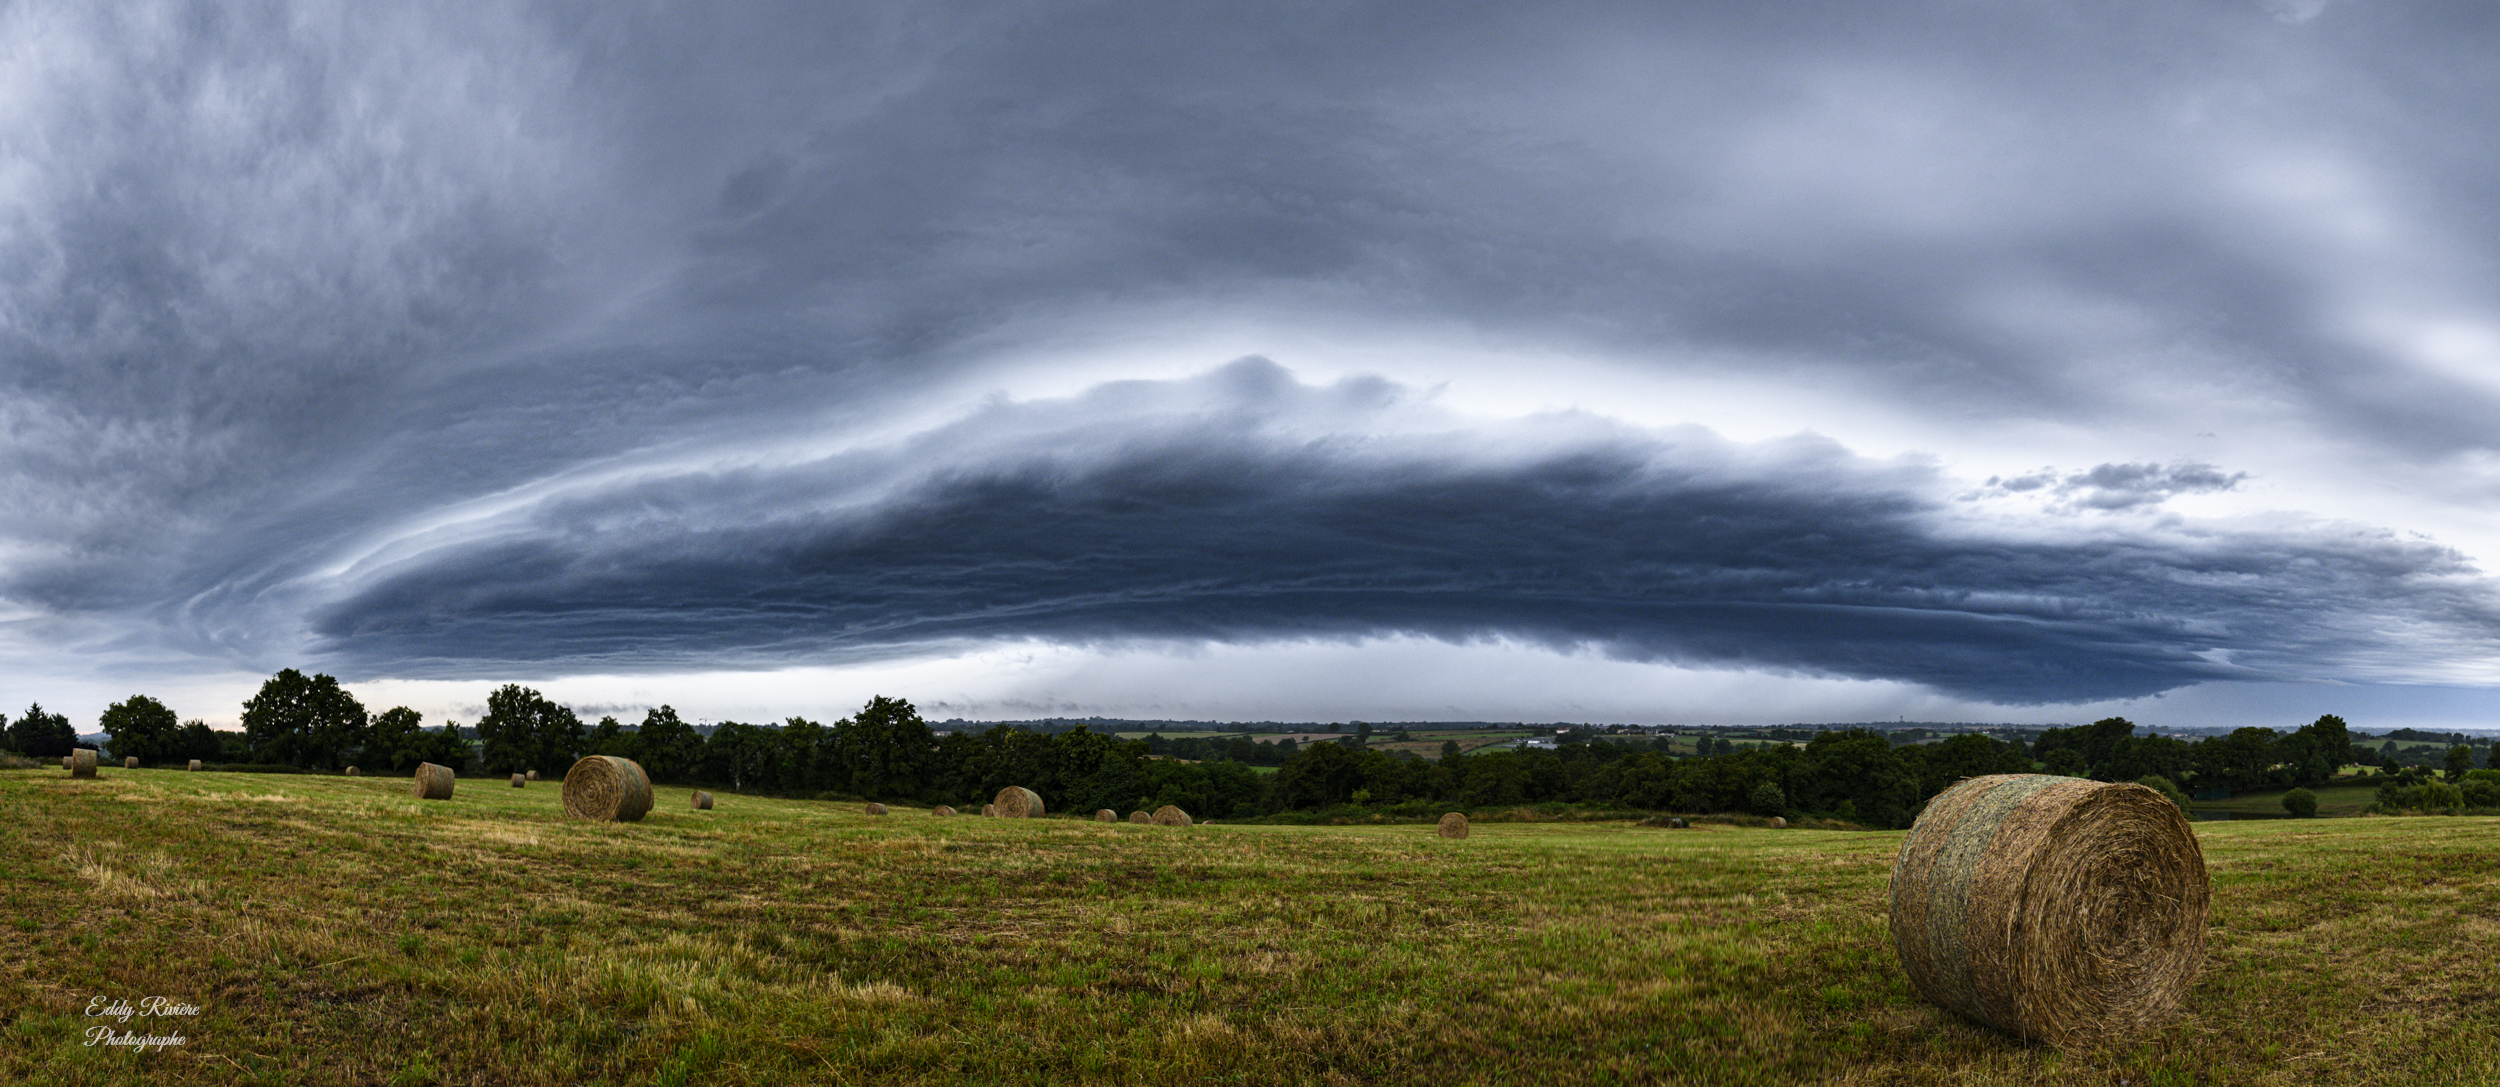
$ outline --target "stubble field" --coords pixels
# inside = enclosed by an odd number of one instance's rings
[[[2059,1054],[1961,1024],[1912,997],[1887,943],[1883,896],[1898,833],[1480,822],[1468,841],[1439,841],[1428,826],[1187,828],[861,814],[858,806],[723,796],[715,812],[688,812],[686,789],[666,788],[643,824],[589,826],[562,818],[556,785],[462,780],[452,802],[416,802],[399,779],[107,770],[101,780],[73,781],[56,769],[0,771],[0,891],[9,923],[0,965],[0,1083],[415,1084],[1170,1083],[1771,1083],[2486,1084],[2499,1082],[2500,824],[2476,818],[2197,823],[2216,886],[2208,965],[2186,1015],[2158,1036],[2107,1050]],[[197,1007],[197,1017],[122,1022],[85,1014],[101,998],[139,1005],[154,996]],[[97,1025],[187,1039],[145,1055],[84,1044]]]

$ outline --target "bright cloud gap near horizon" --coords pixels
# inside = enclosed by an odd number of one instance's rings
[[[2491,122],[2500,17],[2481,7],[2252,2],[2145,11],[1914,3],[1874,16],[1595,3],[1536,13],[1462,8],[1421,23],[1383,6],[1284,15],[1217,5],[756,6],[699,14],[488,0],[371,19],[336,3],[159,3],[116,13],[45,1],[0,11],[0,101],[0,578],[0,713],[36,700],[84,718],[134,691],[216,721],[276,667],[319,669],[440,716],[518,680],[584,706],[672,705],[714,719],[839,715],[873,692],[911,697],[936,714],[1342,719],[2065,720],[2105,710],[2279,726],[2361,705],[2355,726],[2500,722],[2500,254]]]

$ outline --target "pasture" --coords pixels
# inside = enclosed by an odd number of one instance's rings
[[[721,796],[714,812],[689,812],[687,789],[664,787],[644,823],[596,826],[563,819],[556,784],[462,779],[451,802],[414,801],[403,779],[108,770],[78,782],[56,769],[0,772],[0,894],[8,918],[0,976],[0,1082],[270,1084],[1302,1083],[2485,1084],[2499,1081],[2500,823],[2470,817],[2197,823],[2215,885],[2208,965],[2184,1016],[2153,1038],[2106,1050],[2060,1054],[1961,1024],[1913,998],[1888,946],[1884,893],[1899,833],[1480,822],[1466,841],[1439,841],[1429,825],[1152,827],[1059,820],[934,819],[925,810]],[[139,1003],[154,995],[197,1007],[196,1018],[118,1023],[85,1014],[97,997]],[[186,1036],[185,1044],[140,1054],[83,1044],[97,1023]]]

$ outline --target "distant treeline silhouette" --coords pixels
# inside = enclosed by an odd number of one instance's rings
[[[2261,789],[2324,784],[2343,764],[2396,762],[2395,749],[2352,743],[2346,722],[2329,714],[2287,733],[2250,727],[2197,742],[2146,734],[2123,717],[2044,731],[2030,742],[1967,732],[1933,743],[1901,744],[1869,728],[1824,731],[1801,743],[1766,743],[1739,749],[1727,739],[1701,737],[1688,755],[1667,739],[1567,734],[1555,749],[1462,751],[1448,742],[1437,759],[1372,747],[1371,731],[1308,742],[1193,737],[1128,740],[1083,726],[1039,731],[1003,725],[938,733],[905,700],[876,696],[852,716],[824,724],[795,716],[773,726],[726,722],[701,732],[663,704],[630,725],[611,716],[587,725],[571,710],[526,687],[508,684],[489,695],[486,713],[467,732],[452,722],[430,729],[406,706],[372,715],[332,677],[289,669],[274,675],[244,707],[242,732],[218,732],[197,721],[177,725],[172,711],[153,698],[135,695],[102,715],[112,753],[155,765],[186,760],[323,769],[407,770],[424,761],[495,776],[531,770],[558,777],[582,754],[632,757],[657,781],[772,793],[972,806],[1009,784],[1036,789],[1057,811],[1138,810],[1173,804],[1205,819],[1350,808],[1429,813],[1440,808],[1562,804],[1663,811],[1832,817],[1880,827],[1906,827],[1927,799],[1964,776],[2042,771],[2122,782],[2157,777],[2194,788]],[[66,720],[37,706],[6,727],[7,747],[40,758],[59,756],[76,740]],[[2476,760],[2460,746],[2442,753],[2452,775]]]

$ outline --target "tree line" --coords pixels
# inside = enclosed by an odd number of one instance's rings
[[[519,684],[498,688],[468,733],[452,722],[430,730],[405,706],[372,715],[333,678],[289,669],[274,675],[244,707],[241,733],[217,732],[196,721],[177,726],[171,709],[143,695],[115,704],[102,718],[113,752],[153,763],[188,759],[329,769],[351,765],[401,771],[427,761],[494,775],[534,770],[558,777],[581,755],[610,754],[636,759],[656,782],[723,784],[735,790],[972,805],[1010,784],[1034,788],[1057,810],[1136,809],[1175,804],[1205,819],[1356,808],[1426,814],[1438,808],[1562,804],[1664,811],[1831,817],[1879,827],[1906,827],[1928,799],[1961,778],[1990,773],[2036,772],[2238,791],[2323,785],[2345,763],[2382,761],[2381,750],[2352,742],[2347,722],[2331,714],[2287,733],[2251,727],[2195,742],[2145,733],[2123,717],[2045,731],[2029,742],[1967,732],[1933,743],[1903,745],[1867,728],[1819,732],[1806,742],[1737,747],[1721,740],[1683,757],[1650,740],[1574,736],[1553,750],[1500,750],[1467,754],[1446,743],[1438,760],[1371,748],[1368,725],[1347,737],[1300,744],[1232,738],[1122,738],[1082,727],[1046,732],[1003,726],[936,733],[907,701],[878,696],[853,715],[826,724],[795,716],[771,725],[724,722],[704,734],[663,704],[630,724],[609,716],[587,725],[571,709]],[[75,738],[65,720],[36,706],[4,730],[10,747],[39,757],[64,753]],[[2450,751],[2451,778],[2472,767],[2470,749]]]

